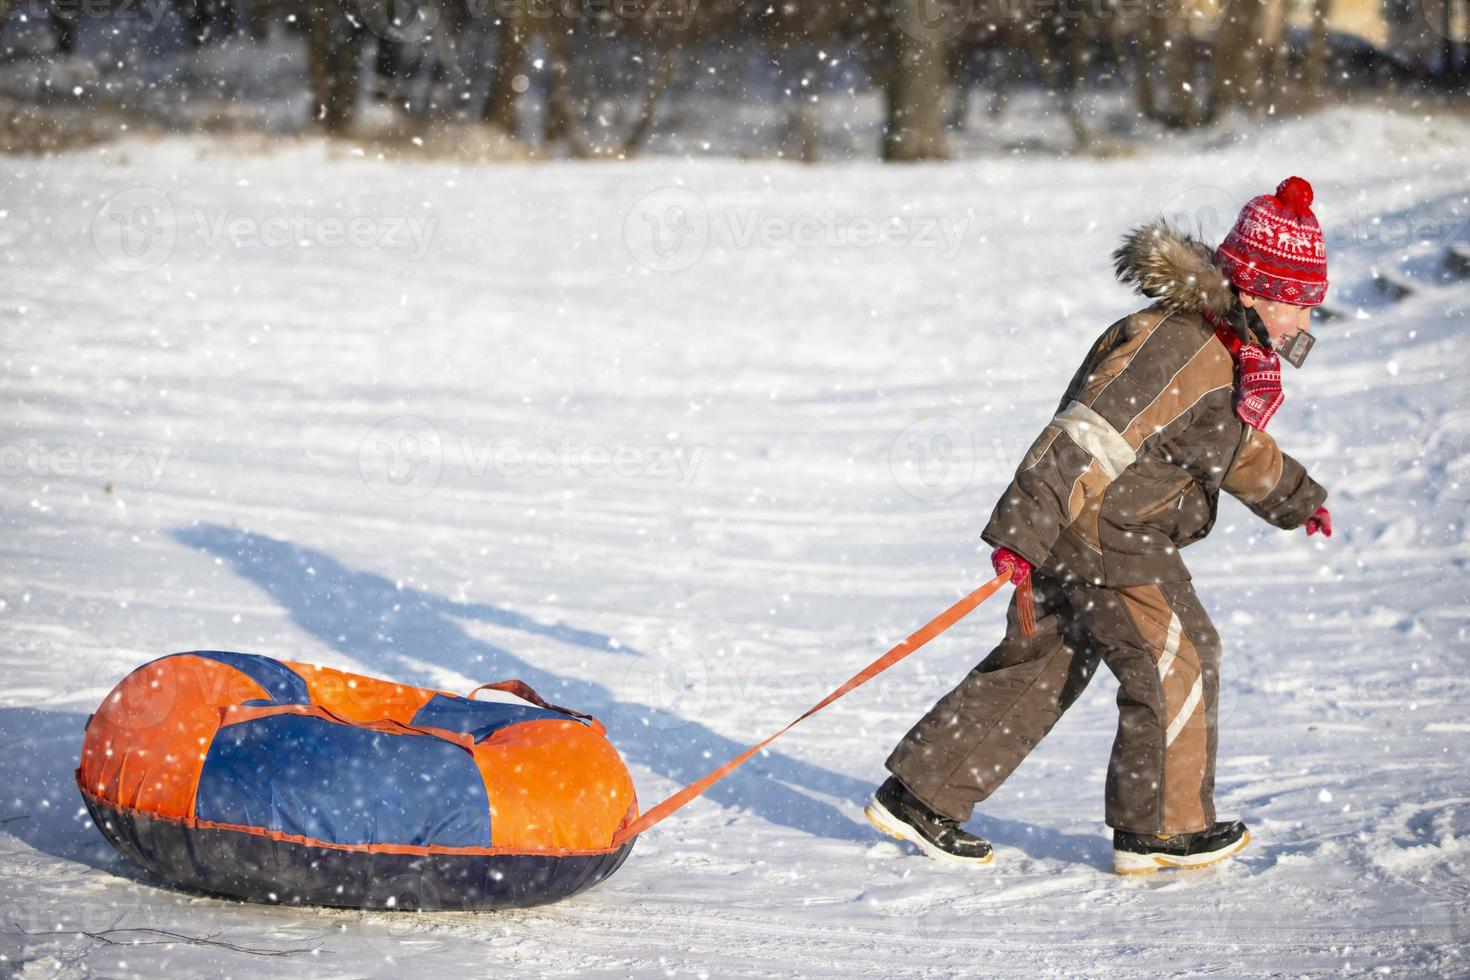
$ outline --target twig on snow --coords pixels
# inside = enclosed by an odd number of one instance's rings
[[[314,952],[320,948],[320,943],[311,946],[279,949],[244,946],[216,939],[217,933],[210,936],[193,936],[162,929],[147,927],[117,927],[94,932],[83,930],[61,930],[31,931],[12,921],[12,925],[22,934],[28,936],[44,936],[71,935],[84,936],[110,945],[123,946],[139,946],[184,944],[210,946],[252,955],[265,956],[282,956]],[[153,939],[125,939],[117,937],[125,933],[148,934],[165,938]]]

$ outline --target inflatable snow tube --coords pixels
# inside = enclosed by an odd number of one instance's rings
[[[574,895],[615,872],[634,843],[612,846],[615,833],[638,816],[631,775],[596,719],[547,704],[519,681],[489,686],[521,696],[516,703],[468,698],[315,666],[241,653],[202,651],[163,656],[126,676],[89,720],[76,781],[101,833],[125,856],[170,883],[248,900],[366,908],[485,909],[534,906]]]

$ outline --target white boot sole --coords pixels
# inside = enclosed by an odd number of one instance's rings
[[[1121,875],[1135,875],[1152,873],[1164,868],[1196,869],[1210,866],[1225,860],[1239,853],[1250,843],[1250,835],[1248,830],[1240,840],[1224,849],[1197,855],[1183,856],[1160,854],[1138,854],[1115,850],[1113,858],[1113,871]]]
[[[906,841],[920,848],[926,855],[942,863],[955,866],[978,866],[989,864],[994,858],[993,850],[983,858],[964,858],[946,852],[927,841],[901,821],[874,798],[865,807],[864,814],[872,825],[881,832],[900,841]]]

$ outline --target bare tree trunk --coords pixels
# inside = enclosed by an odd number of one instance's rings
[[[1183,64],[1183,52],[1175,21],[1167,12],[1161,11],[1148,17],[1143,55],[1150,86],[1147,96],[1153,104],[1153,118],[1172,126],[1183,126],[1186,120],[1183,83],[1188,77]],[[1158,69],[1159,83],[1162,87],[1162,99],[1152,90],[1154,66]]]
[[[1218,112],[1237,107],[1253,110],[1263,106],[1270,91],[1267,81],[1269,70],[1269,43],[1266,38],[1270,0],[1233,0],[1216,33],[1213,70],[1214,84],[1212,95],[1214,110]]]
[[[948,128],[961,133],[967,128],[969,111],[972,99],[972,87],[969,66],[973,47],[965,43],[956,43],[949,48],[946,66],[952,91],[951,101],[948,113]]]
[[[355,120],[358,83],[360,68],[362,28],[348,21],[333,0],[314,0],[309,11],[309,32],[310,70],[314,102],[313,121],[328,133],[337,134],[347,131]]]
[[[681,53],[680,45],[674,41],[666,41],[654,75],[650,80],[640,107],[639,116],[622,147],[622,156],[634,156],[651,133],[656,116],[659,99],[671,80]]]
[[[46,14],[55,37],[57,55],[69,56],[75,53],[76,33],[78,14],[75,10],[62,11],[54,5],[48,4],[46,8]]]
[[[1263,69],[1261,73],[1261,83],[1254,106],[1258,112],[1277,103],[1280,95],[1288,89],[1289,63],[1289,51],[1287,37],[1287,0],[1267,0],[1260,37]]]
[[[1091,139],[1076,102],[1076,91],[1080,86],[1081,72],[1085,70],[1078,44],[1086,35],[1080,30],[1074,30],[1068,43],[1068,63],[1065,67],[1051,56],[1047,39],[1040,30],[1030,30],[1023,33],[1023,42],[1040,72],[1045,84],[1062,103],[1063,113],[1072,129],[1076,150],[1085,147]]]
[[[519,97],[529,83],[524,68],[529,39],[527,31],[514,17],[502,16],[499,27],[496,60],[490,93],[483,111],[483,121],[514,137],[517,131]]]
[[[1327,62],[1328,36],[1327,22],[1331,12],[1332,0],[1313,0],[1311,30],[1306,53],[1302,91],[1307,104],[1313,105],[1320,101]]]
[[[800,158],[803,163],[814,164],[821,161],[821,124],[818,106],[809,98],[804,98],[796,111],[795,124],[800,145]]]
[[[884,137],[883,158],[888,161],[920,161],[945,159],[948,155],[944,124],[944,99],[946,87],[945,42],[923,30],[927,10],[925,0],[893,0],[895,19],[891,32],[894,52],[892,70],[887,91],[887,123]]]
[[[585,107],[575,92],[570,71],[571,49],[570,35],[563,31],[552,34],[548,39],[548,54],[550,61],[550,82],[543,138],[550,145],[565,142],[574,158],[584,159],[596,156],[582,128]]]
[[[462,107],[460,96],[472,89],[473,81],[466,69],[464,48],[469,42],[471,12],[465,0],[441,0],[438,6],[441,22],[434,29],[429,38],[432,66],[429,82],[430,116],[442,120],[457,117]],[[443,104],[435,102],[435,98],[443,98]]]
[[[235,6],[231,3],[220,3],[215,0],[186,0],[174,6],[185,22],[188,41],[192,47],[197,48],[235,33],[237,26]]]
[[[570,59],[571,37],[565,29],[554,29],[546,35],[549,75],[548,101],[543,126],[543,139],[547,144],[576,143],[575,132],[578,115],[570,89]]]
[[[781,60],[776,86],[785,105],[785,123],[779,140],[780,154],[807,163],[820,162],[820,110],[817,102],[825,77],[817,46],[808,39],[799,35],[787,47]]]
[[[1172,14],[1161,14],[1152,18],[1158,23],[1159,39],[1157,57],[1161,60],[1163,80],[1170,106],[1169,119],[1175,126],[1194,127],[1202,123],[1202,114],[1192,91],[1194,78],[1193,44],[1186,20]]]
[[[994,79],[988,113],[990,118],[999,119],[1004,116],[1009,100],[1015,65],[1015,52],[1008,44],[998,49],[994,54],[999,60],[999,69],[993,74]]]
[[[270,0],[246,0],[246,20],[250,36],[256,41],[264,41],[269,37],[271,16]]]
[[[1130,33],[1125,42],[1125,48],[1135,68],[1135,105],[1138,113],[1147,119],[1154,120],[1161,118],[1161,108],[1156,97],[1153,64],[1151,53],[1138,33]]]
[[[1447,88],[1452,88],[1457,74],[1455,62],[1456,46],[1454,39],[1454,20],[1453,16],[1454,0],[1444,0],[1442,11],[1442,20],[1439,30],[1441,37],[1441,77]],[[1467,14],[1470,14],[1470,4],[1467,4]]]
[[[1453,68],[1449,62],[1446,66],[1447,74],[1452,86],[1458,85],[1461,92],[1470,90],[1470,49],[1463,53],[1458,69]],[[1464,20],[1468,28],[1470,28],[1470,0],[1461,0],[1464,8]],[[1445,30],[1446,43],[1448,43],[1449,31]]]
[[[1105,24],[1099,19],[1088,18],[1072,29],[1067,45],[1067,57],[1068,61],[1064,99],[1064,110],[1073,131],[1077,149],[1082,149],[1092,142],[1092,136],[1086,125],[1079,102],[1085,86],[1092,53],[1091,43],[1098,32],[1105,29]]]

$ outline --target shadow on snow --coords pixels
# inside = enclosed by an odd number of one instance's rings
[[[682,786],[746,747],[698,722],[657,707],[619,701],[611,689],[594,681],[557,675],[504,648],[469,635],[459,620],[482,621],[617,655],[606,636],[560,626],[545,626],[517,613],[482,603],[462,603],[411,588],[399,588],[390,577],[351,568],[322,552],[259,534],[203,523],[173,532],[180,542],[221,559],[279,603],[302,629],[371,672],[423,686],[436,686],[420,665],[425,661],[483,680],[522,679],[551,701],[593,713],[604,720],[611,739],[625,758]],[[871,788],[864,782],[771,750],[716,785],[705,795],[726,808],[746,809],[773,823],[832,839],[867,840],[871,835],[829,803],[816,799],[792,786],[841,799],[859,799]]]
[[[204,523],[173,532],[179,542],[225,561],[287,610],[300,628],[374,673],[436,687],[422,665],[424,661],[476,678],[524,680],[551,700],[594,713],[606,722],[610,737],[626,759],[682,786],[746,747],[698,722],[659,708],[621,700],[605,685],[548,671],[499,646],[469,635],[457,621],[479,621],[619,656],[642,656],[636,651],[618,648],[604,635],[559,624],[545,625],[521,614],[483,603],[465,603],[409,588],[373,572],[352,569],[322,552],[257,534]],[[109,848],[93,827],[76,794],[73,778],[84,733],[84,715],[24,708],[0,708],[0,733],[13,747],[0,758],[0,780],[12,797],[0,817],[0,830],[45,853],[136,879],[144,877]],[[769,749],[705,793],[711,801],[733,810],[746,810],[768,821],[817,836],[863,843],[873,843],[876,833],[810,792],[839,800],[862,801],[872,784]],[[1105,865],[1106,849],[1101,840],[1073,836],[1020,821],[977,815],[982,832],[999,845],[1014,846],[1035,858]]]

